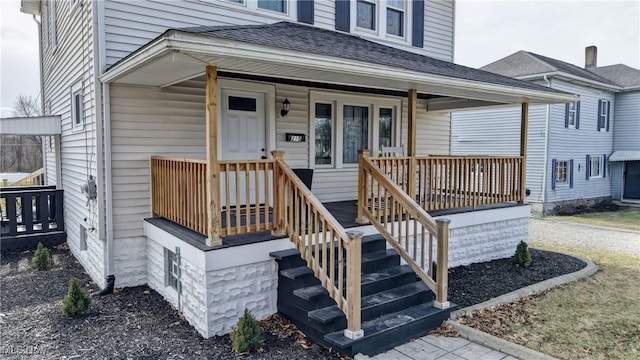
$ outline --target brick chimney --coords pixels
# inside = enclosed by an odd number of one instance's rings
[[[597,66],[597,47],[595,46],[589,46],[585,48],[585,69],[589,69],[596,68]]]

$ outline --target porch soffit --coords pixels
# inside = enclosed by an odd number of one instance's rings
[[[439,75],[369,62],[327,56],[285,49],[175,30],[171,30],[114,65],[101,78],[102,82],[154,86],[165,86],[203,75],[206,65],[216,65],[220,71],[288,79],[373,88],[406,92],[409,88],[416,88],[419,93],[449,97],[447,106],[440,106],[437,110],[442,110],[456,103],[452,100],[463,101],[468,108],[474,99],[493,104],[530,103],[553,103],[573,101],[577,99],[574,95],[531,85],[531,83],[518,87],[518,80],[507,78],[503,81],[508,85]],[[480,71],[474,69],[464,68],[468,71]],[[439,100],[433,98],[434,106]]]
[[[61,134],[61,118],[57,114],[56,116],[24,117],[4,118],[0,119],[0,134],[5,135],[36,135],[40,136],[55,135]]]

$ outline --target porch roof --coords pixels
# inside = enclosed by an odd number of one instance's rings
[[[43,136],[50,135],[57,135],[61,134],[61,130],[60,115],[53,115],[51,116],[25,117],[0,118],[0,134],[5,135],[39,135]]]
[[[416,88],[419,93],[440,96],[429,100],[434,106],[430,110],[449,108],[529,102],[534,103],[553,103],[575,101],[577,96],[531,83],[463,66],[380,44],[352,35],[289,22],[281,22],[268,25],[201,27],[178,29],[170,29],[110,67],[100,79],[105,82],[159,86],[167,86],[204,74],[205,65],[216,65],[220,71],[349,85],[400,91]]]

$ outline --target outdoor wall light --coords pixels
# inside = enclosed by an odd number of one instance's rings
[[[286,117],[290,110],[290,103],[287,97],[285,99],[282,104],[282,108],[281,113],[280,113],[282,117]]]

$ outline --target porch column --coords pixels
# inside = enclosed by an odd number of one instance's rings
[[[58,134],[53,135],[54,143],[55,158],[56,180],[55,178],[56,184],[56,189],[62,189],[62,185],[61,162],[61,136],[62,135]],[[45,185],[51,185],[47,184],[45,181]]]
[[[220,236],[221,221],[220,216],[220,184],[218,158],[217,127],[217,66],[206,66],[206,141],[207,163],[206,171],[207,183],[207,237],[206,244],[209,246],[221,245],[222,243]]]
[[[521,122],[520,145],[520,155],[522,159],[522,162],[520,166],[520,174],[519,176],[520,180],[519,197],[518,204],[524,204],[526,197],[526,166],[527,154],[526,156],[527,148],[528,120],[528,115],[529,103],[522,103],[521,112]]]
[[[415,202],[416,196],[416,154],[417,132],[417,89],[409,89],[408,94],[408,143],[407,154],[410,158],[409,165],[409,169],[407,183],[408,194]]]

